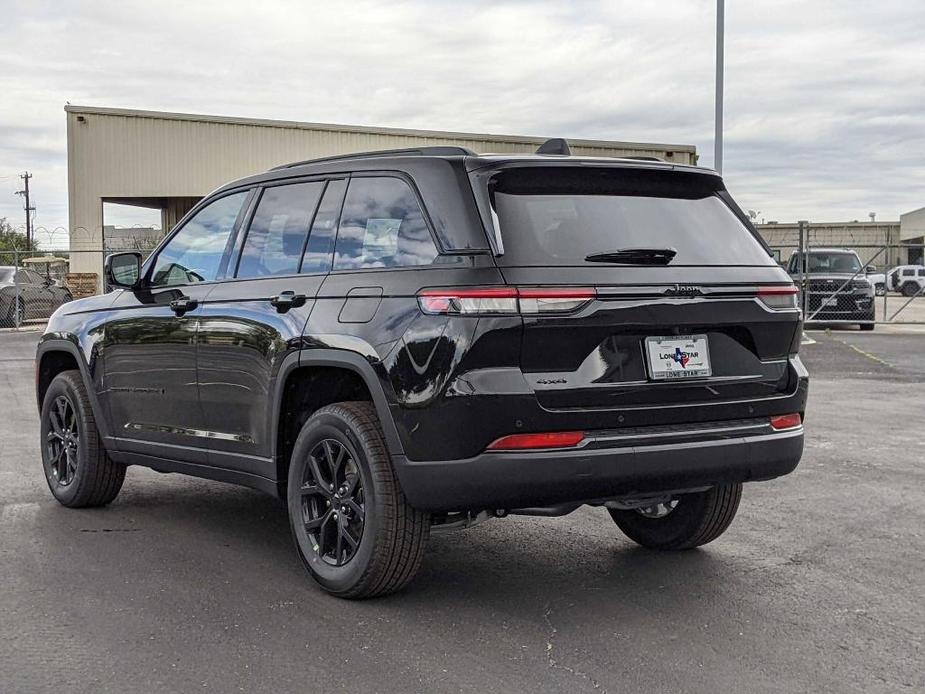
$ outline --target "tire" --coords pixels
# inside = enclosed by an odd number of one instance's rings
[[[74,508],[103,506],[114,500],[122,487],[125,475],[125,466],[110,460],[103,446],[86,390],[80,372],[75,369],[58,374],[51,382],[46,392],[41,409],[41,451],[46,480],[53,496],[64,506]]]
[[[715,486],[707,491],[676,496],[677,504],[667,515],[659,518],[646,517],[636,510],[624,510],[608,509],[612,518],[623,533],[636,543],[651,549],[662,550],[680,550],[691,549],[708,543],[719,537],[729,526],[736,514],[741,497],[742,483]]]
[[[19,327],[24,322],[25,316],[25,303],[21,296],[17,296],[11,301],[7,311],[7,315],[0,320],[0,327],[7,327],[12,328]]]
[[[886,294],[886,288],[885,284],[881,283],[875,283],[875,294],[878,296],[882,296]]]
[[[916,283],[912,282],[906,282],[902,287],[902,292],[903,296],[907,297],[911,297],[915,295],[919,292],[920,287]]]
[[[343,402],[321,408],[306,421],[295,443],[289,470],[287,500],[292,535],[301,560],[313,579],[326,591],[341,598],[360,599],[385,595],[399,590],[410,582],[420,567],[430,527],[430,516],[411,507],[405,498],[395,474],[375,410],[369,402]]]

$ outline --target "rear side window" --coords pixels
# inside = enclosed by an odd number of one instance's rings
[[[411,188],[404,180],[394,177],[357,177],[350,180],[337,235],[334,264],[335,269],[354,269],[415,266],[431,264],[438,254],[417,199]]]
[[[914,269],[905,269],[901,272],[903,276],[913,276],[915,272]]]
[[[294,274],[298,272],[310,225],[324,187],[324,181],[311,182],[269,187],[263,191],[245,240],[238,266],[237,277],[244,278]]]
[[[669,265],[773,265],[774,261],[760,243],[719,196],[718,180],[711,176],[679,172],[583,167],[525,167],[499,173],[490,182],[490,191],[499,222],[505,253],[499,260],[504,265],[544,266],[549,265],[589,266],[588,256],[630,249],[672,249],[677,252]]]
[[[301,268],[301,272],[307,274],[327,272],[331,268],[333,246],[336,233],[338,218],[347,184],[346,179],[336,179],[328,182],[313,222]]]

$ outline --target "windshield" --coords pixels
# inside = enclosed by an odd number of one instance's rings
[[[499,222],[504,251],[499,263],[520,266],[577,265],[613,262],[622,265],[653,265],[652,250],[664,254],[666,249],[672,251],[670,265],[774,265],[772,257],[721,197],[725,193],[716,177],[684,172],[582,167],[526,167],[502,171],[492,179],[490,190]]]
[[[854,274],[861,271],[861,264],[857,255],[851,252],[837,251],[833,252],[812,252],[808,254],[808,265],[804,272],[811,273],[841,273]],[[799,272],[799,254],[795,254],[791,259],[789,271],[793,273]]]

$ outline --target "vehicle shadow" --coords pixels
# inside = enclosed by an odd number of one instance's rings
[[[603,509],[584,508],[562,519],[514,517],[489,521],[474,528],[431,535],[420,574],[405,591],[371,602],[388,611],[410,605],[480,605],[486,610],[515,611],[518,605],[533,611],[567,597],[574,610],[594,612],[602,602],[621,601],[638,602],[649,610],[695,599],[699,593],[735,592],[742,561],[740,556],[727,557],[722,550],[723,539],[705,549],[674,553],[653,552],[638,547],[622,536]],[[208,575],[222,566],[222,580],[234,580],[234,572],[220,562],[223,551],[247,558],[240,571],[256,564],[273,573],[283,591],[312,591],[328,601],[304,572],[291,541],[286,507],[279,499],[253,491],[201,480],[156,477],[140,486],[133,485],[131,474],[118,501],[106,509],[74,512],[48,503],[47,514],[66,517],[73,533],[117,533],[130,530],[147,547],[143,557],[132,559],[139,571],[147,561],[153,568],[178,559],[197,562],[199,577],[205,584],[220,578]],[[109,554],[98,561],[118,561]],[[117,551],[132,552],[131,547],[122,545]]]

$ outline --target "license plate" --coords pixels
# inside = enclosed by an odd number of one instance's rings
[[[710,376],[712,372],[709,355],[707,335],[689,335],[691,336],[649,337],[645,339],[646,354],[651,378],[655,380],[677,379]]]
[[[837,306],[837,297],[830,297],[822,300],[822,306],[826,307],[831,306]]]

